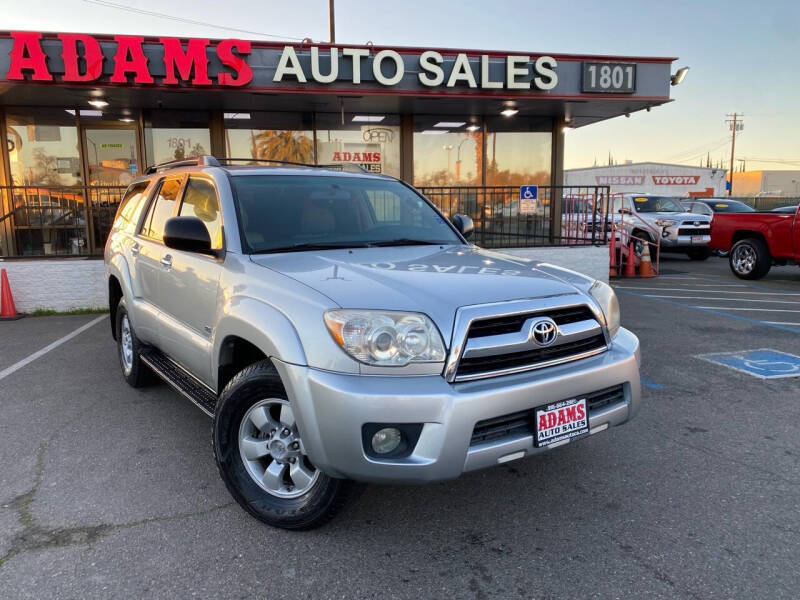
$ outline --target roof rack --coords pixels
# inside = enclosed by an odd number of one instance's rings
[[[355,163],[313,164],[291,161],[271,159],[251,158],[219,158],[209,155],[203,155],[196,157],[170,161],[149,166],[145,171],[147,175],[170,169],[191,166],[223,166],[235,163],[254,164],[272,164],[313,168],[318,168],[371,174],[372,172],[359,164]]]
[[[329,169],[333,170],[346,171],[358,173],[363,173],[374,174],[373,172],[359,164],[355,163],[334,163],[332,164],[327,164],[313,165],[319,168]]]
[[[251,163],[279,164],[284,165],[308,167],[315,167],[314,164],[305,163],[293,161],[271,159],[253,158],[233,158],[218,158],[217,160],[221,166],[222,165],[241,162],[246,164]]]
[[[203,155],[196,157],[169,161],[149,166],[145,171],[145,174],[152,174],[157,172],[174,168],[189,166],[220,166],[220,164],[216,158],[210,155]]]

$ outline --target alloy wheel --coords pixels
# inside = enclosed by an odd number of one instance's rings
[[[287,400],[276,398],[262,399],[251,407],[242,419],[239,431],[238,445],[241,457],[247,472],[256,484],[271,495],[282,498],[295,498],[308,492],[320,476],[320,471],[311,464],[306,455],[297,427],[291,406]]]

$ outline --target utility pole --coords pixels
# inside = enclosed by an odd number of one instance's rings
[[[329,0],[329,33],[330,43],[333,44],[335,43],[335,19],[334,0]]]
[[[729,166],[730,178],[730,186],[728,192],[728,196],[732,195],[734,165],[735,147],[735,142],[736,132],[743,130],[743,121],[741,120],[742,114],[735,113],[725,115],[732,118],[725,121],[728,123],[732,133],[731,151],[730,168]]]

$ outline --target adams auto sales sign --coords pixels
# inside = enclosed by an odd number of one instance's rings
[[[582,65],[603,58],[571,55],[510,53],[449,49],[372,47],[306,43],[292,44],[236,39],[221,40],[70,33],[13,32],[0,32],[0,82],[11,84],[64,85],[70,86],[205,89],[237,89],[260,92],[351,94],[381,94],[427,96],[496,96],[500,98],[555,97],[563,99],[588,97],[582,85]],[[668,99],[671,58],[612,58],[635,66],[635,89],[615,90],[614,97],[642,97],[648,99]]]
[[[73,84],[120,84],[146,86],[239,87],[253,85],[276,88],[289,86],[294,88],[338,86],[421,89],[472,89],[502,93],[515,90],[551,91],[559,85],[558,61],[551,56],[473,54],[464,52],[446,55],[436,50],[401,53],[394,49],[384,48],[307,45],[276,45],[237,39],[217,40],[167,37],[153,38],[124,35],[107,36],[67,33],[9,32],[7,36],[11,46],[6,53],[0,49],[0,56],[9,56],[4,78],[11,82],[53,82]]]

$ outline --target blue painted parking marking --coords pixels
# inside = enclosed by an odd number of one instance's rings
[[[657,390],[663,390],[664,386],[658,383],[649,380],[641,377],[641,382],[643,386],[650,389]]]
[[[772,349],[757,349],[755,350],[697,355],[697,358],[725,366],[734,370],[748,374],[758,378],[767,379],[794,377],[800,376],[800,356],[790,354]]]

